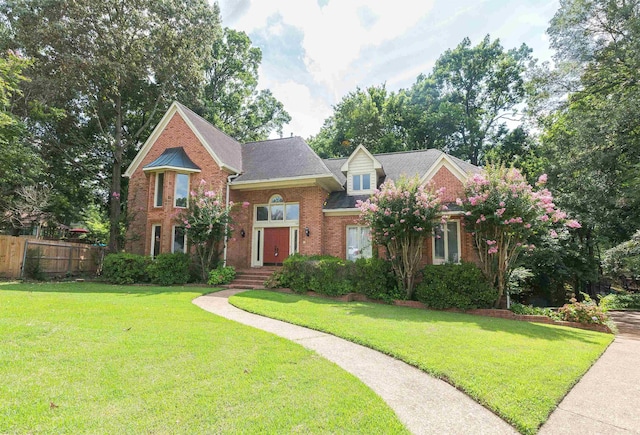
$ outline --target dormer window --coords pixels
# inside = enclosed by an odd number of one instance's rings
[[[367,191],[371,189],[371,174],[359,174],[357,175],[353,175],[353,192],[362,191]]]

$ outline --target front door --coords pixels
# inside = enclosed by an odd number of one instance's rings
[[[281,264],[289,255],[289,238],[290,228],[286,227],[284,228],[265,228],[264,233],[264,241],[263,264]]]

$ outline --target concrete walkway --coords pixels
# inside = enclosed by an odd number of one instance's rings
[[[193,302],[198,306],[217,315],[263,330],[288,339],[316,352],[357,377],[383,399],[395,412],[404,425],[414,434],[513,434],[517,433],[511,426],[455,388],[444,382],[436,379],[409,365],[373,350],[328,334],[297,326],[242,311],[228,304],[228,297],[244,290],[226,290],[196,298]]]
[[[609,313],[619,329],[619,334],[602,356],[567,395],[540,430],[540,434],[586,435],[633,434],[640,434],[640,312],[613,312]]]

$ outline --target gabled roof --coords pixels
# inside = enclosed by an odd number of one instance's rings
[[[138,153],[131,164],[126,170],[124,175],[130,177],[140,165],[156,141],[176,113],[182,118],[199,140],[220,168],[236,174],[242,172],[242,152],[240,143],[216,128],[207,121],[180,103],[174,101]]]
[[[372,155],[380,162],[386,176],[383,181],[389,179],[396,181],[403,175],[410,178],[416,176],[422,179],[437,162],[440,159],[446,159],[454,165],[460,173],[469,175],[479,171],[479,168],[447,154],[437,149],[429,149],[425,150],[421,150],[402,152],[379,154]],[[342,173],[341,168],[346,162],[348,158],[339,158],[335,159],[324,159],[326,165],[338,178],[344,185],[346,178]]]
[[[251,184],[259,182],[271,182],[275,180],[322,178],[331,179],[330,183],[340,190],[341,183],[327,167],[322,160],[301,137],[291,137],[247,143],[242,146],[243,168],[244,172],[230,183],[234,186],[245,184]]]
[[[341,171],[344,173],[348,172],[350,164],[355,157],[359,153],[363,153],[372,160],[373,166],[377,171],[382,169],[382,165],[363,145],[359,145],[351,154],[344,163],[341,168]]]
[[[172,148],[167,148],[157,159],[143,167],[143,171],[166,169],[176,169],[185,170],[191,172],[199,172],[201,168],[199,167],[191,160],[182,147],[176,147]]]

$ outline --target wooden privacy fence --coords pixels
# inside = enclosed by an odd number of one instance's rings
[[[104,248],[83,244],[18,237],[0,235],[0,278],[20,278],[31,273],[41,274],[48,277],[71,275],[95,275],[100,270],[104,253]]]

